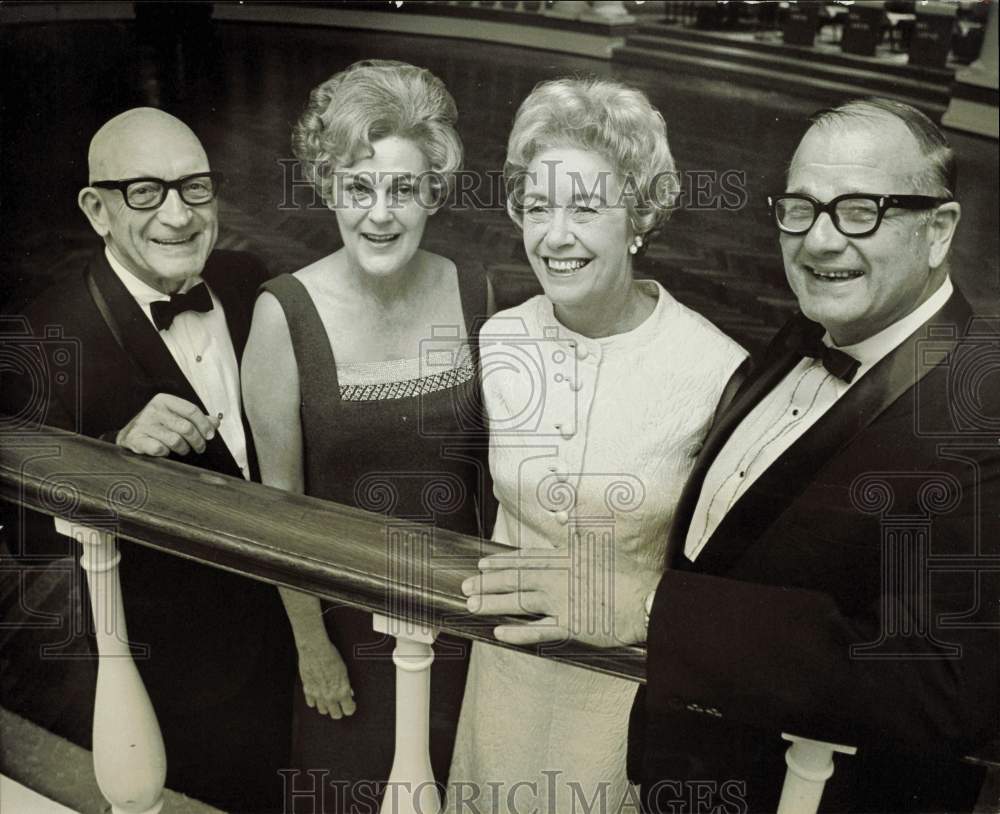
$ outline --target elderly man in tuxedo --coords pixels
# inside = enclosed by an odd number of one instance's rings
[[[140,455],[165,456],[234,477],[255,478],[258,474],[252,442],[241,408],[238,370],[256,290],[267,274],[261,263],[249,254],[214,250],[218,231],[218,192],[223,176],[212,170],[200,141],[183,122],[159,110],[140,107],[111,118],[93,137],[88,155],[89,183],[78,194],[78,204],[104,245],[79,271],[40,297],[22,315],[37,337],[54,325],[77,346],[79,377],[56,377],[44,383],[44,422],[105,440]],[[283,793],[280,769],[288,766],[293,661],[287,624],[274,588],[137,545],[122,545],[121,573],[128,630],[164,736],[168,763],[167,786],[234,812],[280,810]],[[79,725],[81,710],[89,720],[93,699],[94,665],[58,658],[38,659],[37,645],[19,666],[41,691],[71,699],[74,709],[61,709],[58,698],[43,720],[53,730],[87,743]],[[5,377],[4,412],[20,416],[39,394],[29,378]],[[21,545],[27,555],[42,552],[51,520],[29,525]],[[65,609],[68,615],[88,612],[85,605]]]
[[[949,277],[947,255],[960,218],[954,155],[937,127],[915,108],[871,98],[816,115],[791,161],[785,191],[770,198],[787,277],[802,312],[781,330],[727,405],[720,405],[674,519],[661,576],[615,555],[613,599],[591,604],[614,621],[601,627],[571,600],[598,596],[585,567],[568,572],[566,556],[503,555],[482,561],[483,575],[465,581],[471,608],[483,613],[537,612],[543,619],[495,629],[503,642],[528,643],[571,637],[599,645],[648,642],[648,684],[637,698],[630,727],[630,769],[649,811],[775,810],[785,770],[782,732],[857,747],[857,755],[839,757],[822,806],[831,811],[952,811],[972,808],[983,773],[960,758],[996,736],[1000,725],[997,507],[1000,503],[1000,450],[995,433],[1000,397],[990,339]]]

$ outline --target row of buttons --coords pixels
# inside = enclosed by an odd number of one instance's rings
[[[590,349],[585,345],[574,340],[570,340],[565,344],[574,354],[577,360],[582,361],[588,358],[591,354]],[[583,382],[578,378],[574,379],[561,373],[556,373],[553,378],[556,383],[567,383],[571,391],[578,392],[583,388]],[[575,437],[576,431],[561,422],[554,422],[554,428],[564,440],[568,441]],[[569,476],[559,468],[562,462],[555,462],[548,465],[547,469],[559,482],[564,483],[569,480]],[[561,525],[568,525],[570,518],[570,512],[565,509],[551,511],[552,518]],[[562,364],[566,358],[563,352],[558,350],[553,353],[552,360],[557,364]]]

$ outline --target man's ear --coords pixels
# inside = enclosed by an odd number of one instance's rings
[[[78,195],[78,206],[86,216],[95,232],[102,237],[106,236],[110,231],[110,225],[107,208],[101,196],[94,187],[84,187]]]
[[[930,219],[927,226],[927,233],[930,247],[929,256],[929,265],[931,269],[936,269],[942,264],[947,256],[961,216],[961,207],[958,202],[952,201],[939,206]]]

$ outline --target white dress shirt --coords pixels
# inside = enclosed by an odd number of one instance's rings
[[[861,362],[852,383],[845,382],[827,371],[819,359],[803,358],[742,420],[713,462],[705,478],[685,541],[685,554],[689,560],[695,560],[727,513],[754,482],[879,361],[904,341],[945,304],[954,289],[948,277],[938,290],[910,314],[876,334],[858,343],[838,348]],[[823,338],[824,345],[835,346],[827,333]]]
[[[160,337],[210,415],[221,419],[218,430],[246,480],[250,477],[246,439],[241,417],[239,371],[222,304],[207,283],[214,309],[205,313],[190,311],[176,315],[169,328],[159,331]],[[169,296],[150,286],[124,268],[106,247],[105,254],[111,267],[138,304],[155,329],[150,307],[152,302],[170,300]],[[181,291],[186,292],[203,280],[199,277],[187,280]]]

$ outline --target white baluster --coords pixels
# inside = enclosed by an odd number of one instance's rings
[[[778,814],[813,814],[817,812],[826,782],[834,773],[833,752],[853,755],[858,750],[854,747],[812,740],[793,735],[782,733],[782,738],[792,742],[786,753],[787,769],[778,808]]]
[[[113,532],[89,527],[56,518],[55,525],[58,533],[72,538],[83,545],[81,563],[86,572],[94,619],[99,660],[93,728],[93,755],[96,780],[103,795],[110,802],[113,814],[156,814],[160,811],[166,774],[165,750],[159,726],[150,699],[130,653],[118,569],[120,559]]]
[[[432,628],[405,622],[396,618],[374,614],[374,630],[396,637],[396,645],[393,655],[396,672],[395,752],[387,790],[381,809],[381,814],[440,814],[441,802],[434,781],[429,749],[431,665],[434,659],[433,644],[437,633]]]

